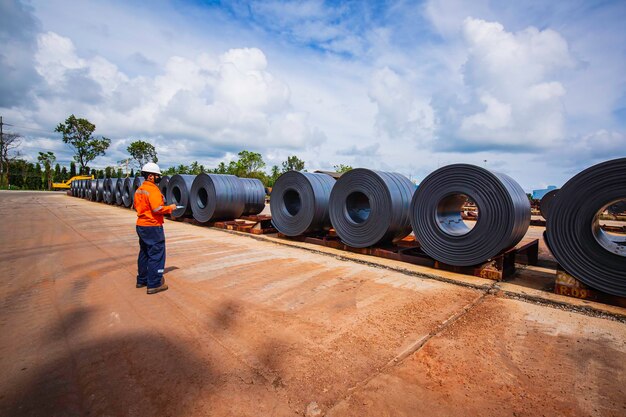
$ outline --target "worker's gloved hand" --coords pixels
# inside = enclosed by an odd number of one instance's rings
[[[172,211],[177,209],[178,206],[176,204],[172,204],[168,206],[170,207],[169,208],[173,209],[172,210]]]

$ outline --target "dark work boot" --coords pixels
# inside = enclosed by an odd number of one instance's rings
[[[167,290],[168,288],[167,284],[162,284],[161,286],[154,288],[150,288],[147,290],[147,294],[155,294],[159,292]]]
[[[148,288],[147,293],[148,294],[155,294],[159,292],[167,290],[168,288],[167,283],[166,285],[165,280],[166,279],[162,278],[161,285],[158,287],[152,288]]]
[[[143,288],[147,286],[147,284],[143,283],[137,283],[136,286],[136,288]]]

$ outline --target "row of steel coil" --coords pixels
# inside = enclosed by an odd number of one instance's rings
[[[426,177],[417,187],[402,174],[360,168],[349,171],[337,179],[326,174],[290,171],[280,176],[273,187],[270,204],[273,226],[287,237],[321,233],[334,228],[339,238],[350,247],[362,248],[399,240],[413,232],[423,251],[437,261],[456,266],[477,265],[518,244],[527,232],[531,216],[530,203],[523,189],[509,176],[469,164],[455,164],[438,169]],[[626,236],[607,233],[600,226],[599,215],[626,197],[626,157],[595,165],[574,176],[559,190],[542,203],[547,221],[545,240],[554,257],[565,270],[589,286],[615,295],[626,296]],[[260,180],[239,178],[231,175],[201,174],[197,176],[179,175],[163,178],[159,186],[167,201],[183,207],[173,212],[172,217],[192,216],[200,223],[221,219],[235,219],[243,215],[260,213],[264,207],[265,190]],[[73,195],[130,207],[135,190],[142,184],[144,178],[81,180],[71,187]],[[464,204],[469,199],[478,207],[478,217],[472,228],[463,219]]]
[[[233,219],[245,215],[259,214],[265,208],[265,189],[261,181],[257,179],[241,178],[231,175],[207,174],[203,173],[198,175],[184,175],[164,176],[159,183],[159,187],[167,204],[175,204],[183,208],[175,209],[171,216],[175,218],[192,215],[200,222],[221,219]],[[134,194],[144,181],[143,177],[127,178],[111,178],[73,181],[70,189],[73,196],[84,198],[93,201],[122,206],[129,208],[133,206]]]
[[[363,169],[349,171],[336,180],[324,174],[296,172],[285,173],[277,181],[272,192],[271,205],[272,221],[277,230],[289,236],[324,232],[332,227],[341,240],[349,246],[361,248],[401,239],[412,231],[424,252],[438,261],[455,266],[477,265],[518,244],[527,232],[530,222],[530,202],[521,187],[509,176],[469,164],[455,164],[438,169],[426,177],[417,187],[401,174]],[[573,177],[557,192],[550,196],[545,237],[547,245],[560,265],[569,273],[591,287],[619,296],[626,296],[626,236],[605,232],[599,223],[600,215],[608,208],[619,206],[621,200],[626,199],[626,157],[592,166]],[[478,206],[478,218],[472,228],[462,220],[463,207],[468,198]]]

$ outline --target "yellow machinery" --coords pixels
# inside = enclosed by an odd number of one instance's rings
[[[73,181],[78,180],[85,180],[94,179],[93,175],[79,175],[73,177],[66,181],[52,184],[53,190],[69,190]]]

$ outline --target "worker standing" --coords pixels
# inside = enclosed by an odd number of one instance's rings
[[[165,248],[165,237],[163,227],[163,215],[171,213],[175,209],[176,205],[165,206],[163,195],[157,185],[161,179],[161,171],[157,164],[151,162],[144,165],[141,170],[141,175],[146,179],[136,191],[134,197],[134,206],[137,213],[136,231],[139,237],[140,250],[138,257],[138,271],[136,284],[137,288],[147,287],[147,294],[154,294],[168,289],[163,277],[166,253]]]

